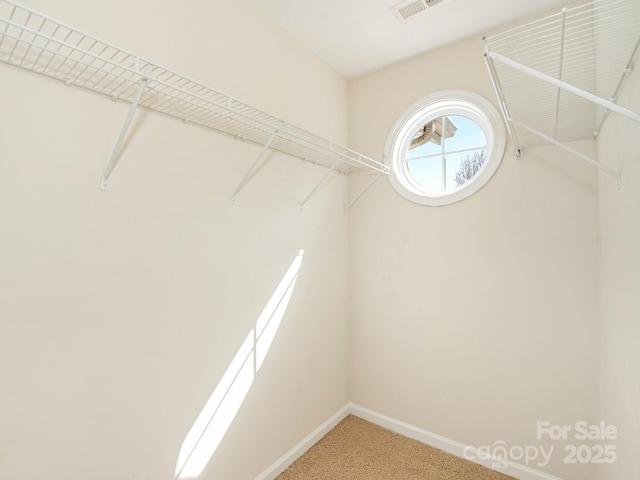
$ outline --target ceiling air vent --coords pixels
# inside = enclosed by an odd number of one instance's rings
[[[391,10],[399,21],[403,23],[424,13],[430,8],[445,0],[406,0],[390,8]]]

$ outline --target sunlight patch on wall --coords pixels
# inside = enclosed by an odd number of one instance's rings
[[[294,289],[297,278],[298,272],[300,268],[304,251],[300,250],[284,277],[265,308],[256,323],[256,346],[255,350],[256,358],[256,372],[259,370],[266,356],[284,315]]]
[[[185,438],[178,457],[175,475],[179,480],[194,479],[198,478],[212,457],[234,419],[249,391],[256,374],[263,363],[274,339],[285,313],[293,292],[304,253],[300,250],[256,322],[256,327],[250,331]]]

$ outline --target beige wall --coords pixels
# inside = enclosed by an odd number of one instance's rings
[[[601,361],[599,389],[599,417],[616,426],[619,431],[619,438],[613,443],[617,450],[617,462],[600,467],[598,478],[609,480],[623,480],[640,477],[640,459],[636,453],[640,442],[640,302],[640,137],[638,124],[612,114],[597,143],[600,161],[622,172],[622,188],[617,190],[615,181],[603,173],[599,179],[599,257],[600,261]],[[630,76],[620,97],[619,103],[635,111],[640,111],[640,76],[636,70]]]
[[[361,405],[465,444],[483,446],[502,440],[510,446],[555,446],[551,464],[542,470],[571,480],[593,478],[590,467],[564,465],[564,444],[536,439],[536,422],[547,420],[557,424],[573,424],[578,420],[592,421],[595,407],[597,307],[597,227],[596,174],[593,168],[550,147],[528,150],[521,161],[514,158],[509,144],[501,166],[491,181],[477,194],[459,203],[443,207],[422,207],[404,200],[386,180],[380,181],[350,213],[351,399]],[[393,123],[408,106],[425,95],[444,89],[468,89],[493,100],[494,96],[483,61],[481,39],[471,39],[353,80],[349,86],[351,147],[379,158]],[[573,147],[594,154],[593,141],[576,143]],[[353,181],[354,190],[365,180]]]
[[[148,112],[138,112],[108,193],[100,191],[100,178],[127,112],[127,106],[3,64],[0,68],[0,273],[0,479],[172,479],[182,441],[300,249],[306,250],[294,293],[271,349],[232,425],[201,478],[252,479],[347,402],[347,220],[342,211],[343,179],[335,178],[312,199],[302,215],[298,206],[326,170],[283,155],[269,154],[267,163],[239,195],[239,205],[231,207],[230,194],[260,149]],[[346,142],[347,83],[274,26],[247,1],[128,1],[30,0],[29,5],[336,141]]]

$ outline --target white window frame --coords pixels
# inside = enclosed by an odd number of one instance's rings
[[[447,205],[464,199],[475,193],[485,185],[497,170],[504,155],[506,136],[501,116],[491,102],[476,93],[464,90],[447,90],[434,93],[419,100],[405,110],[395,123],[387,139],[385,146],[385,162],[390,168],[389,180],[393,186],[403,197],[417,204],[435,206]],[[484,132],[486,143],[486,154],[483,166],[475,176],[460,187],[446,191],[436,191],[427,189],[416,182],[408,169],[406,155],[415,133],[427,122],[439,117],[454,115],[464,116],[474,121]]]

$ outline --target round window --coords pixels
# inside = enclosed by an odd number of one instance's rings
[[[444,205],[461,200],[476,192],[489,180],[500,164],[505,148],[505,135],[500,116],[492,104],[482,97],[471,92],[458,90],[441,92],[425,97],[405,111],[395,124],[387,140],[385,151],[385,160],[390,168],[390,181],[397,191],[410,201],[425,205]]]

